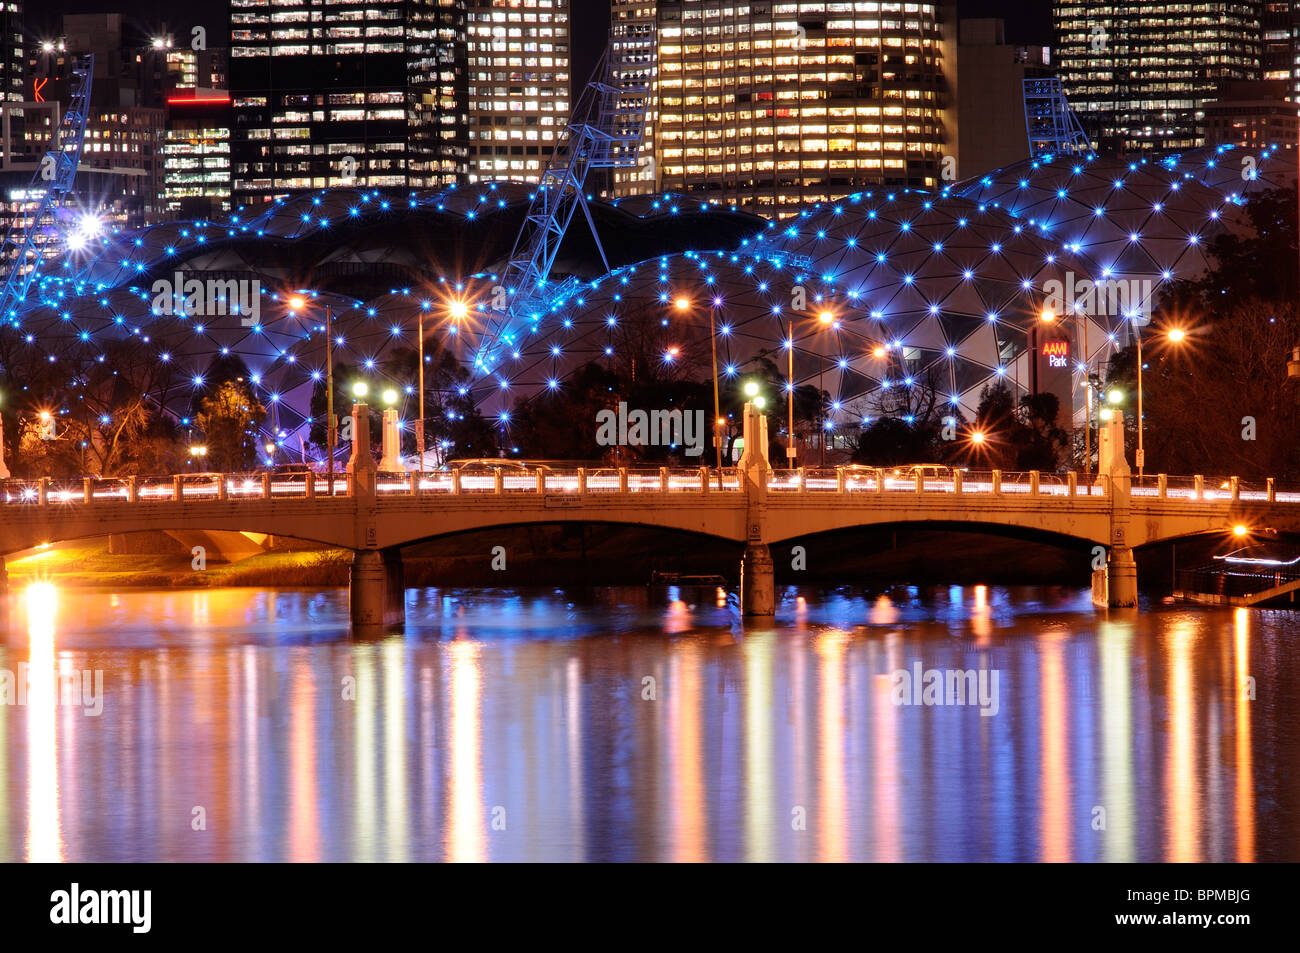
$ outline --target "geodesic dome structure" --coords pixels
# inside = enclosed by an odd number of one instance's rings
[[[893,387],[932,386],[968,414],[973,413],[985,385],[999,377],[1028,386],[1027,334],[1042,314],[1043,282],[1085,263],[995,207],[960,198],[905,190],[864,192],[809,210],[745,240],[738,250],[665,256],[621,269],[588,284],[570,301],[562,303],[512,357],[493,370],[494,386],[510,393],[556,386],[573,368],[589,361],[619,362],[627,323],[658,329],[661,361],[708,361],[710,318],[718,334],[721,373],[742,375],[758,355],[765,355],[785,373],[793,340],[794,384],[819,383],[846,420],[869,415],[869,395]],[[1104,324],[1096,329],[1099,348],[1114,328]]]
[[[1184,177],[1190,177],[1219,193],[1239,206],[1252,195],[1261,191],[1294,186],[1297,178],[1297,157],[1293,150],[1272,144],[1256,151],[1233,145],[1213,146],[1166,155],[1155,160],[1159,165]]]
[[[294,451],[301,449],[311,422],[311,395],[325,371],[325,308],[332,309],[335,364],[409,396],[413,383],[390,375],[385,364],[395,350],[413,348],[419,319],[432,336],[445,326],[441,307],[451,298],[487,300],[476,288],[493,286],[493,270],[510,253],[532,194],[529,186],[518,183],[486,183],[427,192],[396,194],[374,189],[332,189],[295,196],[254,216],[234,215],[226,222],[173,222],[109,235],[49,266],[25,303],[0,322],[11,366],[41,362],[67,371],[70,384],[89,362],[104,362],[107,343],[128,340],[147,347],[159,364],[172,369],[168,385],[153,396],[163,411],[182,421],[210,385],[210,367],[223,358],[238,358],[269,413],[265,433]],[[608,256],[622,262],[705,235],[724,245],[760,226],[764,220],[729,207],[663,194],[625,203],[591,202]],[[257,306],[238,313],[235,301],[224,295],[197,314],[185,307],[184,285],[193,280],[255,288]],[[561,251],[560,266],[600,274],[605,270],[587,232],[574,228]]]
[[[582,225],[570,230],[555,270],[582,283],[553,305],[470,389],[486,413],[504,413],[519,399],[562,385],[567,374],[588,361],[619,362],[632,349],[658,348],[657,360],[707,378],[711,324],[717,335],[720,373],[739,376],[765,358],[784,376],[793,350],[793,385],[814,383],[829,392],[839,426],[851,426],[891,388],[932,387],[969,416],[988,382],[1003,378],[1023,391],[1029,382],[1028,334],[1044,308],[1047,285],[1067,278],[1147,278],[1155,284],[1197,276],[1205,267],[1205,243],[1222,229],[1239,227],[1252,194],[1295,181],[1295,152],[1273,148],[1251,152],[1220,147],[1136,160],[1058,156],[1028,160],[934,193],[881,189],[814,206],[778,222],[689,196],[659,193],[593,203],[593,213],[614,269],[606,271]],[[297,448],[310,425],[310,398],[324,365],[324,308],[335,317],[336,362],[409,396],[412,384],[388,366],[394,352],[410,348],[420,319],[435,340],[469,362],[496,275],[515,242],[532,191],[519,183],[484,183],[415,194],[346,188],[304,193],[251,216],[239,212],[227,222],[174,222],[111,235],[51,265],[23,306],[2,317],[3,353],[73,369],[103,357],[104,342],[132,339],[146,345],[173,373],[154,397],[166,412],[181,418],[208,386],[209,369],[221,358],[238,357],[270,413],[267,435]],[[256,280],[260,285],[258,314],[209,317],[159,313],[153,284],[180,271],[184,278]],[[1125,341],[1131,325],[1123,314],[1069,315],[1075,340],[1094,365]],[[463,329],[445,322],[446,302],[454,298],[471,308]]]
[[[1088,278],[1149,280],[1153,283],[1197,277],[1206,270],[1206,241],[1224,226],[1222,216],[1231,214],[1243,199],[1203,183],[1192,170],[1177,170],[1157,161],[1059,155],[1030,159],[953,187],[950,193],[1005,211],[1036,232],[1086,260]]]

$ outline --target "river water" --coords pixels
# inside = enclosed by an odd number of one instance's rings
[[[1152,605],[1138,612],[1094,611],[1085,592],[1073,589],[949,587],[887,591],[787,589],[775,625],[750,625],[720,590],[409,590],[405,633],[361,642],[347,635],[347,592],[335,590],[86,591],[43,584],[14,591],[9,639],[0,649],[0,860],[154,860],[794,860],[1211,861],[1300,859],[1300,613]]]

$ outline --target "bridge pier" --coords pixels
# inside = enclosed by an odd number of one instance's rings
[[[400,550],[396,548],[381,550],[360,550],[354,552],[350,579],[349,596],[350,618],[355,629],[371,629],[403,625],[405,621],[405,596],[404,573]]]
[[[1137,567],[1132,551],[1129,547],[1112,547],[1107,564],[1107,603],[1109,607],[1136,607],[1138,602]]]
[[[749,542],[741,562],[741,581],[740,590],[742,614],[748,616],[762,616],[769,617],[775,614],[776,597],[774,575],[774,565],[768,544]]]
[[[1099,475],[1104,476],[1108,484],[1107,494],[1110,500],[1110,543],[1106,567],[1093,573],[1093,604],[1110,608],[1137,607],[1138,601],[1137,567],[1128,536],[1131,523],[1131,470],[1124,454],[1124,435],[1122,414],[1115,410],[1098,432]]]

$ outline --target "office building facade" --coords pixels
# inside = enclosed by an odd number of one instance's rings
[[[231,154],[234,204],[255,207],[298,190],[344,185],[422,188],[463,179],[467,157],[466,0],[307,0],[269,4],[264,0],[231,0],[230,86],[232,102]]]
[[[1181,3],[1149,2],[1106,3],[1094,0],[1055,0],[1053,11],[1057,67],[1068,97],[1094,144],[1103,149],[1127,152],[1192,148],[1203,144],[1204,105],[1225,82],[1261,79],[1264,42],[1262,23],[1265,5],[1259,0],[1190,0]]]
[[[553,152],[570,113],[570,45],[568,0],[489,0],[470,4],[467,19],[467,176],[470,181],[502,179],[536,181]]]
[[[899,3],[858,0],[837,3],[723,2],[719,0],[660,0],[654,7],[656,43],[653,107],[647,130],[651,151],[638,177],[642,190],[681,190],[712,200],[780,211],[876,185],[934,187],[941,183],[944,142],[952,138],[955,116],[948,76],[955,67],[955,15],[934,3]],[[650,13],[644,4],[614,1],[614,22],[634,22]]]

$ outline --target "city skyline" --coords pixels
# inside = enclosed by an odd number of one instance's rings
[[[884,914],[927,927],[936,914],[1006,939],[1172,925],[1251,942],[1284,891],[1253,891],[1245,865],[1192,884],[1172,864],[1300,861],[1300,85],[1300,0],[1097,3],[1080,0],[234,0],[194,4],[0,1],[0,861],[34,864],[6,908],[45,928],[192,937],[207,910],[257,936],[356,919],[374,941],[365,912],[427,927],[430,890],[400,915],[387,882],[420,871],[372,865],[347,910],[318,911],[323,863],[885,863]],[[200,889],[216,863],[288,863],[280,891]],[[1067,880],[1058,864],[1117,864]]]

